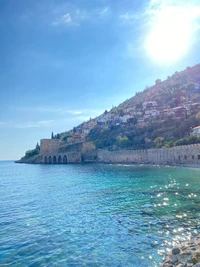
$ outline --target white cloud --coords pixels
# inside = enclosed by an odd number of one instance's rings
[[[16,109],[20,111],[32,112],[45,113],[53,113],[56,115],[74,115],[76,118],[76,116],[81,114],[86,115],[90,115],[91,113],[93,117],[98,115],[102,112],[104,112],[100,109],[84,109],[80,110],[76,109],[69,109],[57,107],[51,107],[46,106],[42,107],[17,107]]]
[[[148,24],[157,23],[157,20],[164,15],[168,14],[166,13],[171,13],[175,15],[181,14],[185,15],[185,19],[194,20],[196,21],[196,25],[199,30],[200,25],[199,21],[200,17],[200,4],[199,0],[189,0],[191,1],[185,0],[150,0],[146,5],[144,9],[139,12],[127,12],[120,15],[119,18],[122,22],[138,21],[142,21],[144,24]]]
[[[66,23],[72,23],[72,21],[71,17],[69,13],[68,13],[64,15],[62,19],[63,22]]]
[[[65,5],[63,8],[63,10],[59,10],[59,12],[57,12],[56,17],[52,23],[53,26],[80,26],[80,24],[84,21],[94,21],[105,18],[111,14],[111,11],[109,7],[107,6],[106,6],[102,8],[97,8],[89,11],[85,9],[81,9],[76,7],[72,5]]]
[[[15,125],[15,123],[12,125],[9,126],[12,128],[31,128],[46,127],[52,126],[54,123],[54,121],[52,120],[40,120],[42,121],[30,122],[16,123]]]
[[[71,16],[70,13],[67,13],[59,17],[55,20],[52,23],[53,26],[79,26],[79,24],[74,18],[73,21]]]
[[[138,20],[142,18],[142,13],[134,13],[126,12],[128,13],[121,14],[119,17],[119,18],[123,23],[127,23],[132,22],[136,20]]]
[[[109,7],[105,7],[103,8],[99,11],[99,15],[102,16],[106,16],[110,14],[111,12],[110,8]]]
[[[164,19],[165,18],[169,17],[176,18],[184,17],[184,19],[191,27],[191,31],[194,32],[200,29],[200,2],[195,0],[189,0],[191,1],[183,0],[151,0],[145,11],[145,13],[148,18],[149,25],[155,26],[154,25],[159,23],[159,21]]]

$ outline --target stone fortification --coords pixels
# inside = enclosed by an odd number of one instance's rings
[[[129,163],[127,164],[136,163],[163,164],[174,165],[181,165],[200,166],[200,144],[187,145],[169,148],[156,149],[140,150],[121,150],[117,151],[99,150],[91,155],[91,153],[77,152],[63,152],[59,153],[60,143],[58,139],[42,139],[40,143],[40,149],[41,163],[69,163],[92,162],[98,160],[98,162],[107,163]]]
[[[40,151],[41,163],[49,164],[64,163],[62,164],[71,163],[78,163],[82,162],[82,156],[80,152],[67,152],[59,153],[60,143],[58,139],[41,139],[40,144]]]
[[[126,150],[112,151],[112,152],[105,150],[98,150],[98,159],[100,162],[111,163],[136,163],[147,162],[148,160],[148,151],[146,150]]]
[[[56,153],[58,153],[58,149],[60,148],[60,143],[58,139],[41,139],[40,142],[40,153],[41,155],[45,155],[47,154],[52,155]]]
[[[181,165],[200,165],[200,144],[195,144],[191,145],[188,145],[169,148],[158,149],[138,150],[122,150],[116,151],[98,150],[98,158],[100,162],[113,163],[143,163],[158,164]]]
[[[168,164],[172,165],[183,164],[181,165],[187,164],[191,164],[200,165],[200,144],[195,144],[191,145],[179,146],[166,149],[149,149],[148,152],[148,160],[150,163],[161,164]]]

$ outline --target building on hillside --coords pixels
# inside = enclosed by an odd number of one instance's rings
[[[175,112],[175,116],[181,118],[185,116],[186,112],[185,108],[182,106],[177,107],[173,108],[170,110]]]
[[[143,110],[148,109],[153,109],[159,104],[155,101],[149,101],[147,102],[146,100],[144,103],[143,101],[142,108]]]
[[[198,90],[200,89],[200,84],[198,83],[195,84],[195,89]]]
[[[194,127],[191,131],[190,135],[193,136],[195,136],[200,137],[200,126],[196,126],[198,127]]]
[[[73,139],[76,141],[80,141],[82,138],[80,133],[76,132],[73,136]]]
[[[88,126],[91,127],[95,127],[97,124],[96,120],[89,120],[91,121],[87,122]]]
[[[161,79],[157,79],[156,81],[155,79],[155,84],[157,85],[161,83]]]
[[[124,116],[119,118],[120,120],[120,122],[125,123],[127,123],[128,119],[132,118],[131,117],[131,115],[126,115]]]

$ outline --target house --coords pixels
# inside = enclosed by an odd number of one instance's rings
[[[88,125],[88,126],[92,127],[92,128],[96,126],[97,124],[96,120],[91,120],[87,123]]]
[[[193,128],[191,131],[190,135],[200,137],[200,126],[196,126],[198,127]]]
[[[122,117],[120,117],[120,121],[123,123],[127,123],[128,119],[132,118],[131,117],[130,115],[126,115]]]
[[[151,109],[156,107],[158,105],[156,101],[149,101],[147,102],[146,100],[144,103],[143,101],[142,108],[144,110],[148,108]]]
[[[154,117],[159,116],[160,112],[156,110],[152,110],[151,112],[151,116]]]
[[[198,90],[200,89],[200,84],[198,83],[195,84],[195,89]]]
[[[171,111],[173,111],[175,113],[176,117],[181,117],[185,116],[186,111],[184,107],[183,106],[179,106],[179,107],[172,108]]]
[[[155,84],[157,85],[161,83],[161,79],[157,79],[156,81],[155,79]]]
[[[77,132],[73,135],[73,139],[77,141],[80,140],[81,140],[81,134]]]

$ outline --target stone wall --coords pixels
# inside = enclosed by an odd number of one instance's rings
[[[181,146],[165,149],[159,149],[137,150],[122,150],[116,151],[98,150],[98,158],[100,162],[115,163],[148,163],[155,164],[184,165],[200,165],[200,144],[195,144],[193,145],[189,145]]]
[[[185,164],[191,164],[200,165],[200,144],[195,144],[191,145],[179,146],[166,149],[149,149],[148,152],[148,160],[150,163],[161,164],[166,164],[175,165],[180,164],[184,165]]]
[[[48,164],[60,164],[77,163],[81,163],[82,161],[82,157],[81,153],[77,152],[71,152],[67,153],[61,153],[49,154],[45,154],[41,155],[41,163]]]
[[[115,163],[136,163],[147,162],[148,160],[148,154],[147,150],[123,150],[115,151],[111,152],[106,150],[98,150],[98,159],[100,162]]]
[[[40,143],[40,154],[42,163],[73,163],[90,162],[94,162],[97,157],[98,162],[113,163],[143,163],[158,164],[181,165],[200,165],[200,144],[189,145],[174,147],[166,149],[159,149],[137,150],[121,150],[117,151],[99,150],[91,153],[71,152],[63,152],[59,153],[60,143],[58,139],[42,139]]]
[[[48,154],[52,155],[59,152],[58,151],[58,150],[60,146],[60,143],[58,139],[41,139],[40,142],[40,154],[43,155]]]
[[[40,144],[40,149],[41,163],[49,164],[64,163],[62,164],[71,163],[78,163],[82,162],[82,156],[80,152],[67,152],[59,153],[60,143],[58,139],[41,139]]]

